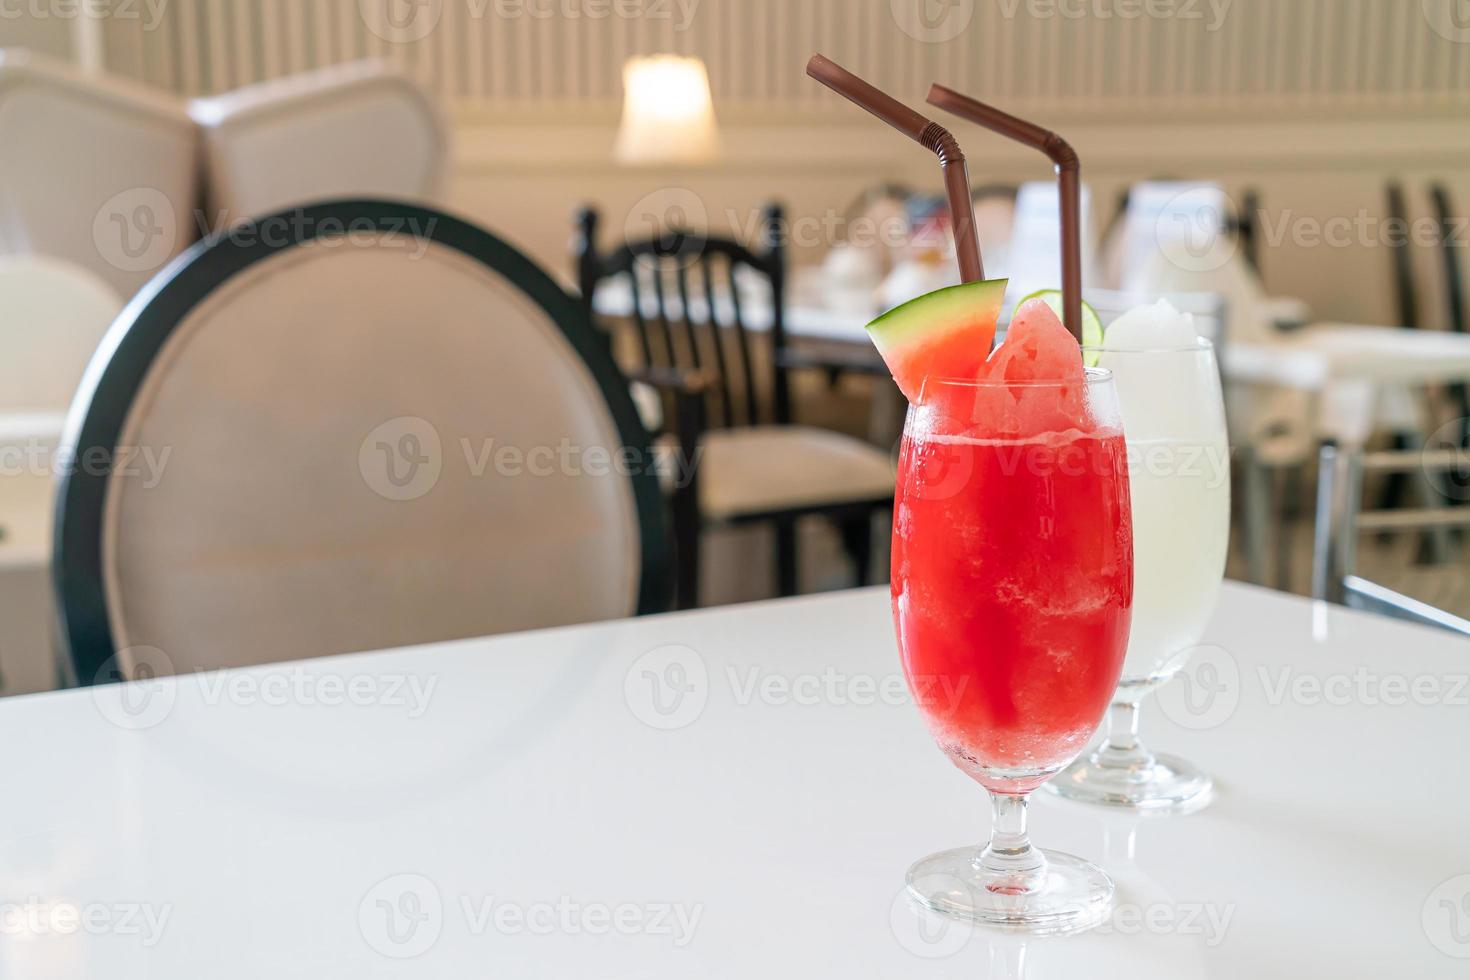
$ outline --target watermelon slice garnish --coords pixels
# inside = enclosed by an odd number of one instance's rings
[[[1004,343],[991,352],[995,327],[1007,281],[990,280],[937,290],[903,304],[871,323],[868,329],[899,387],[911,402],[918,404],[926,381],[936,378],[1004,383],[998,386],[948,386],[924,397],[945,424],[1005,438],[1023,437],[1086,426],[1085,373],[1080,346],[1064,326],[1047,296],[1023,300],[1012,316]]]
[[[1104,330],[1099,316],[1093,307],[1084,300],[1081,304],[1082,314],[1082,333],[1081,346],[1085,348],[1100,348],[1104,342]],[[1046,289],[1031,294],[1023,299],[1017,304],[1018,308],[1033,299],[1042,299],[1059,318],[1063,317],[1063,295],[1060,290]],[[1083,350],[1084,362],[1089,367],[1096,367],[1100,360],[1100,353],[1095,350]]]
[[[991,350],[1008,280],[996,279],[943,288],[910,300],[875,319],[867,329],[896,382],[910,402],[917,403],[926,377],[979,379]]]
[[[1087,427],[1085,372],[1079,344],[1063,324],[1049,302],[1038,298],[1022,302],[1011,317],[1005,340],[985,365],[985,380],[1005,383],[1005,387],[983,387],[979,390],[972,418],[991,436],[1022,439],[1042,433]]]
[[[1025,300],[1018,306],[1009,323],[1005,340],[986,364],[985,378],[1008,383],[1050,381],[1083,381],[1084,367],[1078,343],[1066,329],[1050,303],[1044,297]]]

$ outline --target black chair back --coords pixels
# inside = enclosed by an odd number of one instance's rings
[[[1430,187],[1431,200],[1440,233],[1439,239],[1445,280],[1447,305],[1450,326],[1455,332],[1463,334],[1470,330],[1470,325],[1467,321],[1464,273],[1458,250],[1460,246],[1458,238],[1464,234],[1464,229],[1454,215],[1447,187],[1439,182]]]
[[[541,268],[497,236],[442,212],[393,201],[345,200],[295,208],[254,222],[254,234],[221,235],[196,244],[156,276],[115,321],[78,391],[60,453],[88,464],[69,468],[60,478],[52,565],[64,640],[79,684],[167,672],[254,664],[612,618],[667,609],[671,582],[665,508],[653,453],[625,383],[578,304]],[[630,467],[595,466],[586,455],[531,465],[532,447],[565,446],[634,461]],[[513,467],[491,462],[494,444],[526,448]],[[138,462],[152,448],[161,461],[148,479]]]
[[[592,313],[594,295],[601,282],[625,280],[630,296],[629,319],[635,328],[637,349],[645,367],[699,372],[716,378],[708,393],[707,417],[711,425],[724,427],[791,422],[788,369],[783,362],[786,341],[784,319],[785,256],[782,238],[782,211],[774,204],[763,209],[758,252],[730,238],[707,236],[692,230],[675,229],[658,236],[626,242],[603,254],[596,248],[599,214],[590,207],[579,211],[576,256],[579,284],[585,306]],[[760,327],[769,337],[763,352],[752,335]]]
[[[1389,247],[1392,260],[1399,322],[1401,326],[1415,328],[1420,326],[1418,304],[1413,279],[1412,256],[1407,235],[1390,236]],[[1395,180],[1386,184],[1386,201],[1389,221],[1401,228],[1407,228],[1407,209],[1403,186]]]

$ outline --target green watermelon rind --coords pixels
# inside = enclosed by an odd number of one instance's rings
[[[866,328],[881,350],[894,350],[917,338],[951,329],[956,319],[968,320],[990,305],[998,316],[1008,281],[1003,278],[940,288],[919,296],[895,307],[873,320]]]

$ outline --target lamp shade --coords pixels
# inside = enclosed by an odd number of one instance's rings
[[[718,149],[718,138],[707,73],[703,62],[699,58],[660,55],[629,59],[623,70],[625,96],[620,127],[615,146],[615,157],[620,163],[632,164],[698,163],[714,158]]]

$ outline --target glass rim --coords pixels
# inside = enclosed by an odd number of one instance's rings
[[[1028,389],[1063,388],[1078,384],[1077,380],[1065,379],[1032,379],[1012,381],[968,378],[926,377],[920,386],[920,402],[923,398],[923,393],[933,387],[1012,390],[1017,389]],[[1088,385],[1104,384],[1113,381],[1113,372],[1106,368],[1090,366],[1084,368],[1084,378],[1081,383]]]
[[[1194,344],[1164,347],[1130,348],[1109,347],[1106,343],[1106,336],[1104,332],[1104,343],[1097,345],[1083,345],[1081,349],[1085,353],[1118,355],[1139,354],[1191,354],[1214,353],[1215,346],[1210,339],[1203,337],[1196,337]]]

